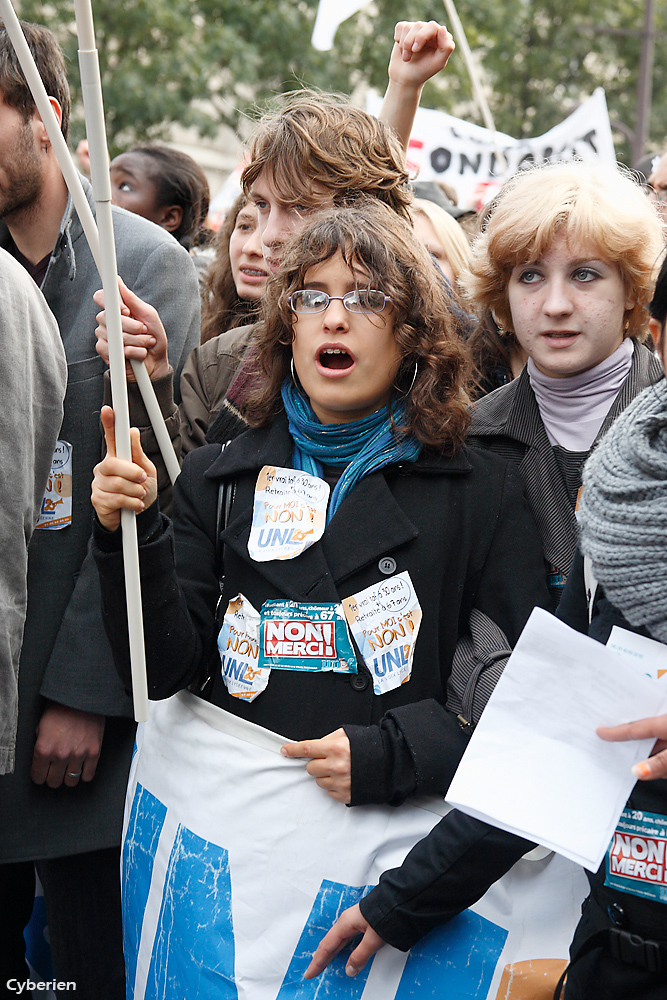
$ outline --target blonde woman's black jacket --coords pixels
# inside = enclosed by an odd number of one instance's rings
[[[473,608],[497,623],[513,646],[534,605],[548,606],[540,541],[515,469],[496,455],[462,447],[452,458],[425,452],[416,462],[395,464],[362,479],[337,510],[321,540],[294,560],[256,563],[247,551],[256,478],[263,465],[291,467],[293,443],[283,414],[269,427],[247,431],[222,451],[214,444],[188,454],[174,490],[174,524],[153,508],[138,517],[150,699],[162,699],[202,679],[211,670],[214,680],[205,697],[228,711],[293,740],[321,737],[344,725],[352,743],[352,803],[398,802],[413,792],[445,792],[469,737],[453,713],[446,710],[448,680],[456,644],[466,635]],[[398,572],[409,572],[423,611],[411,679],[395,690],[377,697],[363,662],[355,675],[272,670],[268,688],[249,704],[229,696],[222,680],[216,644],[220,567],[216,559],[216,505],[221,481],[234,479],[237,491],[224,534],[224,605],[240,592],[259,610],[265,600],[284,598],[304,602],[337,602]],[[97,524],[95,550],[102,585],[105,622],[121,678],[130,685],[119,533],[108,534]]]
[[[528,501],[542,538],[546,563],[559,569],[566,577],[577,547],[578,526],[568,491],[546,432],[530,382],[528,371],[525,367],[519,377],[484,397],[475,404],[470,432],[471,443],[492,451],[518,464]],[[616,418],[641,391],[663,377],[662,365],[656,355],[643,345],[634,340],[634,350],[630,372],[608,412],[592,447],[601,439]]]

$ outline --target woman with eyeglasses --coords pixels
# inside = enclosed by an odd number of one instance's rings
[[[143,578],[149,698],[162,700],[189,686],[218,707],[286,737],[285,755],[311,758],[307,770],[333,798],[347,804],[398,803],[414,793],[445,792],[490,689],[534,605],[548,605],[539,539],[516,473],[501,458],[463,445],[468,419],[465,355],[451,324],[446,293],[424,249],[397,215],[375,199],[356,208],[332,209],[309,224],[268,286],[258,342],[258,376],[251,407],[252,428],[223,448],[210,444],[188,455],[174,490],[173,523],[158,511],[154,468],[134,440],[134,464],[115,458],[112,410],[102,410],[109,454],[95,469],[96,553],[103,588],[106,623],[121,677],[130,686],[119,521],[121,508],[137,512],[141,557],[148,568]],[[301,669],[293,670],[267,659],[250,689],[242,693],[215,647],[226,617],[243,607],[265,619],[274,600],[296,601],[294,618],[304,621],[311,606],[346,605],[345,617],[357,645],[343,666],[294,642]],[[392,657],[372,654],[354,623],[357,597],[385,584],[411,596],[401,627],[408,635]],[[494,666],[464,698],[467,679],[485,658]],[[221,525],[220,506],[230,507]]]

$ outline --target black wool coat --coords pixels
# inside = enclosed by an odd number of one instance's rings
[[[189,453],[174,489],[174,526],[153,507],[138,518],[150,698],[164,698],[212,673],[213,681],[205,697],[226,710],[293,740],[321,737],[344,725],[352,745],[352,804],[402,801],[409,793],[446,792],[468,738],[453,712],[446,709],[448,680],[456,644],[469,633],[469,617],[475,608],[497,624],[513,646],[534,604],[548,607],[540,540],[516,471],[504,460],[482,450],[462,448],[451,458],[424,451],[416,462],[391,465],[362,479],[344,500],[319,541],[295,559],[256,563],[247,550],[256,478],[263,465],[291,467],[293,443],[283,414],[271,426],[248,431],[222,451],[214,444]],[[236,492],[224,540],[224,605],[240,592],[259,610],[265,600],[285,598],[303,602],[337,602],[398,572],[409,572],[423,612],[410,681],[390,692],[375,696],[369,673],[360,659],[357,675],[273,670],[267,688],[250,704],[229,696],[223,683],[216,644],[220,567],[216,552],[216,508],[220,482],[234,479]],[[102,586],[104,615],[118,668],[126,684],[130,684],[119,533],[108,534],[97,525],[95,547]]]

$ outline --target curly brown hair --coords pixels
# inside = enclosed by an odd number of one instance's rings
[[[286,104],[278,111],[269,112],[260,119],[251,143],[250,160],[241,177],[244,192],[249,195],[253,184],[265,170],[270,173],[276,186],[288,201],[309,203],[318,200],[318,190],[323,188],[332,195],[334,205],[350,204],[360,197],[372,195],[385,203],[406,219],[412,198],[403,150],[396,135],[390,127],[334,94],[323,94],[307,90],[285,94]]]
[[[361,268],[368,276],[368,286],[380,289],[391,297],[394,316],[394,335],[401,358],[395,384],[396,398],[406,397],[406,421],[398,433],[411,434],[425,446],[452,453],[464,440],[469,421],[469,400],[467,392],[468,360],[450,310],[448,293],[437,269],[423,245],[416,240],[407,224],[385,205],[372,197],[357,205],[328,210],[317,216],[293,243],[280,270],[271,278],[264,298],[262,318],[257,337],[257,386],[245,402],[244,413],[251,426],[264,426],[281,410],[281,386],[290,373],[293,315],[288,299],[292,292],[304,287],[307,271],[340,252],[347,266]]]
[[[258,300],[246,300],[239,297],[233,277],[229,253],[229,244],[239,213],[248,203],[247,197],[242,193],[234,203],[228,213],[214,240],[215,256],[205,275],[202,290],[202,304],[201,341],[202,345],[219,334],[254,320],[258,314],[259,304]]]

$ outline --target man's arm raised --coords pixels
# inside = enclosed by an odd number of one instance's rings
[[[389,83],[379,115],[380,119],[391,126],[397,133],[406,151],[424,84],[444,68],[455,47],[453,39],[446,27],[434,21],[401,21],[396,24],[393,47],[388,68]]]

